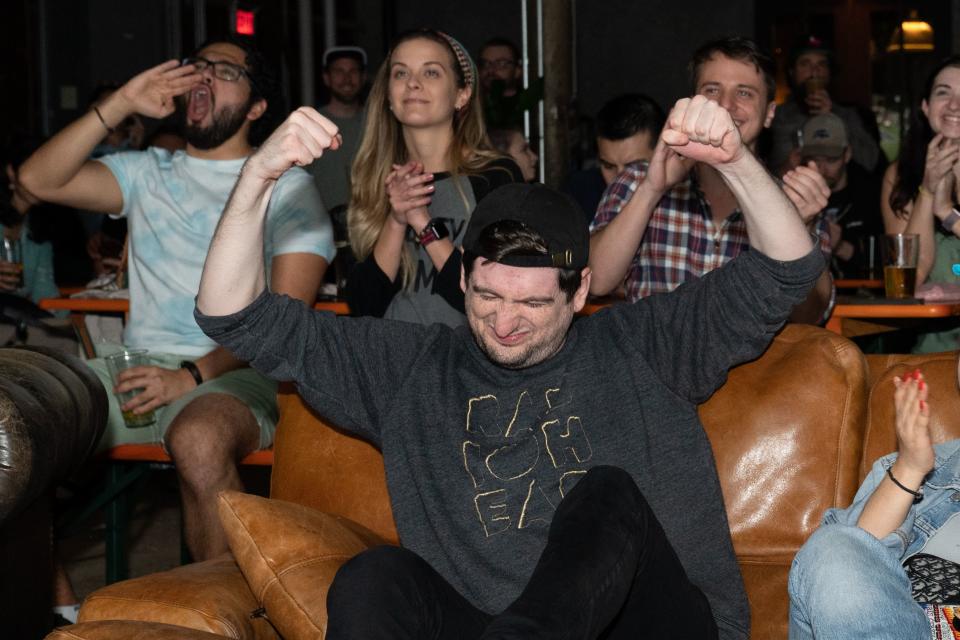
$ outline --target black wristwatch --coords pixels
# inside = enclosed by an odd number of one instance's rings
[[[186,369],[191,375],[195,381],[197,386],[200,386],[204,382],[200,370],[194,362],[188,360],[184,360],[179,363],[179,367],[182,369]]]
[[[437,219],[431,219],[416,237],[416,241],[420,246],[424,247],[437,240],[449,237],[449,231],[444,223]]]

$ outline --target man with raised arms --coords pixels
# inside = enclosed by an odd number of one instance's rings
[[[574,322],[590,288],[589,237],[575,202],[543,185],[507,185],[494,191],[474,210],[465,235],[462,279],[468,325],[454,329],[364,318],[337,318],[265,290],[260,251],[262,220],[276,182],[284,172],[338,146],[335,126],[311,109],[298,109],[247,162],[210,247],[197,301],[196,319],[206,333],[273,379],[295,381],[305,401],[332,422],[375,443],[383,452],[393,512],[403,547],[377,547],[352,558],[338,571],[328,595],[328,638],[512,638],[565,637],[748,638],[749,608],[731,542],[713,455],[696,408],[722,384],[730,367],[760,355],[795,305],[806,297],[824,265],[796,209],[744,144],[727,110],[699,95],[677,102],[660,137],[674,152],[716,168],[742,204],[754,250],[669,294],[618,305]]]

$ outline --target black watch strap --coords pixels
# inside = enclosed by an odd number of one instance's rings
[[[201,385],[204,381],[200,370],[194,362],[188,360],[184,360],[179,363],[179,367],[182,369],[186,369],[191,375],[195,381],[197,386]]]

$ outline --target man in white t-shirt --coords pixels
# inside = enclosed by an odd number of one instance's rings
[[[155,427],[135,429],[124,427],[119,405],[111,393],[111,414],[101,449],[127,442],[163,441],[175,461],[180,480],[187,545],[196,560],[208,559],[228,549],[216,513],[216,494],[223,489],[242,489],[236,463],[250,452],[271,444],[276,419],[275,386],[203,335],[191,315],[205,256],[222,210],[248,155],[267,132],[256,131],[264,121],[274,83],[262,55],[240,42],[211,42],[182,63],[172,60],[141,73],[52,138],[20,168],[20,185],[42,199],[129,219],[130,316],[124,334],[124,347],[149,349],[151,364],[125,372],[114,391],[143,390],[122,408],[135,413],[157,412]],[[331,225],[310,175],[300,170],[274,183],[269,199],[264,248],[267,281],[272,289],[312,304],[334,250]],[[115,154],[96,161],[87,160],[92,150],[113,128],[132,113],[161,119],[175,112],[188,142],[185,151],[170,152],[160,149]],[[111,388],[103,362],[99,359],[89,362]]]

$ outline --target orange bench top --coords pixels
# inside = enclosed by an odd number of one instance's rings
[[[104,457],[109,460],[118,461],[141,462],[173,463],[171,459],[160,444],[124,444],[112,448],[104,452]],[[252,452],[241,461],[242,465],[272,466],[274,453],[272,449],[265,449]]]
[[[63,297],[59,298],[45,298],[38,303],[41,308],[48,310],[66,310],[76,313],[124,313],[129,311],[129,300],[118,298],[78,298]],[[314,304],[315,309],[323,311],[331,311],[339,315],[349,315],[349,309],[347,303],[341,300],[319,301]]]

